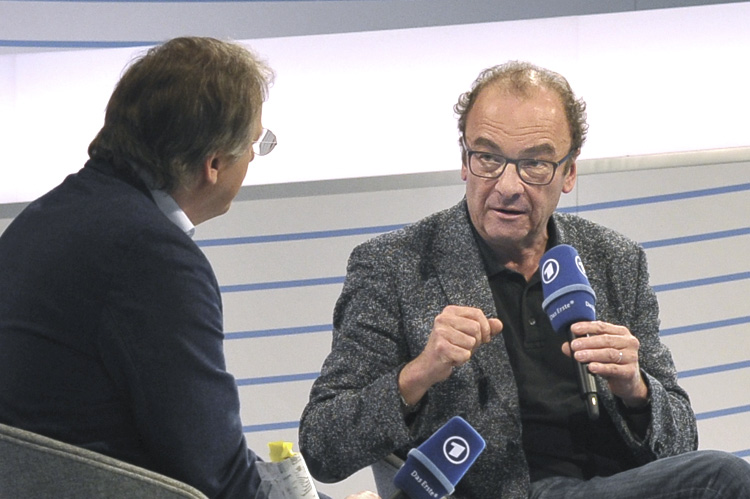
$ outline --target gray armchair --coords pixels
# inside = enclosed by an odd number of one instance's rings
[[[371,469],[378,494],[383,498],[390,498],[397,490],[393,483],[393,479],[398,471],[405,462],[394,454],[390,454],[383,459],[372,464]]]
[[[109,457],[24,430],[0,424],[0,497],[11,499],[19,498],[30,499],[57,498],[84,499],[88,498],[105,499],[145,498],[156,499],[206,499],[206,496],[193,487],[151,471]]]

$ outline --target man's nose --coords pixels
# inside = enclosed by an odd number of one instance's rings
[[[518,173],[517,163],[510,161],[508,161],[502,174],[496,181],[495,189],[507,196],[520,193],[524,190],[524,183]]]

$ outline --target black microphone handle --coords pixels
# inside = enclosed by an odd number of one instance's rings
[[[599,405],[598,401],[597,388],[594,375],[589,372],[587,364],[581,363],[573,358],[572,360],[576,367],[579,390],[580,395],[584,399],[589,419],[593,421],[597,420],[599,416]],[[570,330],[570,326],[566,327],[568,334],[569,340],[572,341],[578,337]]]

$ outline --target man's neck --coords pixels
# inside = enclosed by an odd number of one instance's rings
[[[530,236],[519,244],[504,246],[491,244],[485,241],[487,247],[491,250],[495,257],[497,262],[506,268],[522,274],[528,282],[537,270],[542,257],[549,247],[557,244],[556,230],[551,219],[546,225],[543,233]]]
[[[547,238],[545,237],[544,241],[540,241],[532,246],[519,248],[513,248],[510,252],[506,249],[502,249],[492,248],[499,262],[509,269],[519,273],[524,276],[528,282],[537,270],[541,259],[546,250]]]

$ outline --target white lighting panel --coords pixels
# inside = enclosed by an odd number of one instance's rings
[[[253,161],[244,184],[252,185],[459,169],[457,134],[452,106],[483,68],[512,59],[527,60],[563,73],[588,104],[590,133],[581,158],[607,157],[750,146],[750,98],[746,87],[750,77],[750,32],[745,25],[750,13],[748,2],[697,7],[441,27],[263,39],[242,41],[268,60],[278,76],[264,109],[264,125],[276,132],[280,144],[271,155]],[[3,161],[0,180],[0,203],[28,201],[44,193],[85,163],[87,146],[101,125],[107,100],[125,64],[145,48],[105,49],[0,55],[0,149]]]

